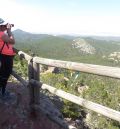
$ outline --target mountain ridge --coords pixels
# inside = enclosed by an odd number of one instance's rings
[[[51,36],[55,36],[64,38],[71,39],[79,37],[87,38],[92,37],[94,39],[100,40],[104,40],[111,41],[109,40],[116,41],[120,41],[120,36],[108,36],[110,35],[106,36],[104,36],[98,35],[100,36],[96,35],[98,36],[94,35],[84,35],[78,34],[80,35],[76,34],[78,35],[74,34],[53,34],[39,33],[34,33],[25,31],[20,29],[17,29],[13,31],[14,34],[18,33],[19,34],[23,33],[24,34],[38,35],[46,35],[47,37],[47,35]]]
[[[102,61],[100,63],[100,59],[103,60],[102,57],[104,56],[108,57],[107,56],[114,52],[119,52],[120,48],[120,39],[119,41],[95,39],[94,37],[83,37],[81,36],[77,37],[66,35],[59,35],[57,36],[45,34],[34,34],[20,30],[17,30],[13,32],[16,42],[15,47],[18,49],[25,51],[31,51],[37,55],[41,57],[57,59],[75,61],[80,61],[90,63],[87,61],[91,59],[91,63],[93,59],[96,64],[96,61],[94,60],[98,60],[100,64]],[[78,41],[79,39],[79,43]]]

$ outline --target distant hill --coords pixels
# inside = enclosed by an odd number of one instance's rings
[[[93,39],[101,40],[110,41],[120,41],[120,37],[118,36],[92,36]]]
[[[21,50],[26,51],[31,51],[37,55],[41,57],[44,57],[58,59],[74,61],[78,61],[85,62],[93,63],[93,62],[97,63],[97,60],[99,64],[103,61],[102,57],[105,56],[107,56],[114,52],[119,52],[120,50],[120,40],[115,40],[115,38],[111,37],[108,41],[108,37],[98,37],[92,36],[94,37],[83,36],[75,37],[77,36],[63,35],[59,35],[53,36],[55,35],[41,34],[34,34],[20,30],[19,29],[14,31],[13,32],[16,40],[16,44],[15,47]]]
[[[20,30],[21,29],[16,29],[18,30],[13,31],[13,33],[16,39],[16,41],[22,43],[22,42],[25,43],[23,42],[28,41],[32,42],[45,38],[50,36],[46,34],[34,34]]]

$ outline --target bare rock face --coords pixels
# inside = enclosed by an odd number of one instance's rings
[[[83,85],[85,86],[79,86],[78,89],[78,93],[80,93],[81,94],[89,88],[87,85]]]
[[[120,62],[120,52],[112,52],[114,53],[110,53],[110,56],[109,54],[108,59],[112,61],[117,63]]]
[[[94,47],[88,43],[83,39],[79,38],[73,40],[73,45],[72,43],[73,48],[79,49],[79,51],[81,51],[86,54],[95,54],[96,51]]]

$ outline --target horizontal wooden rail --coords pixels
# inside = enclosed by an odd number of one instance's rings
[[[12,73],[13,76],[25,86],[29,85],[28,84],[28,82],[26,81],[13,70]]]
[[[116,67],[103,66],[99,65],[87,64],[83,63],[79,63],[67,61],[56,60],[43,58],[38,57],[34,57],[33,60],[35,62],[40,64],[44,64],[49,66],[53,66],[56,67],[69,69],[83,72],[88,73],[99,75],[105,76],[109,77],[116,78],[120,79],[120,68]]]
[[[120,79],[120,68],[118,67],[111,67],[107,66],[95,65],[91,64],[79,63],[67,61],[56,60],[50,59],[45,58],[35,57],[34,58],[23,52],[22,51],[18,51],[18,55],[19,55],[28,61],[32,59],[33,58],[33,60],[35,63],[44,64],[49,66],[53,66],[56,67],[69,69],[83,72],[88,73],[99,75],[104,76],[115,78],[116,78]]]
[[[41,88],[44,89],[46,89],[50,92],[56,95],[72,102],[79,105],[91,110],[103,115],[107,117],[120,122],[120,112],[117,111],[107,107],[101,105],[87,100],[74,95],[61,90],[59,90],[51,86],[44,84],[43,84]]]

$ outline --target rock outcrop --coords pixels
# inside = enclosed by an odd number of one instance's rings
[[[75,48],[82,52],[86,54],[95,54],[96,51],[94,47],[88,43],[83,39],[79,38],[73,40],[73,45],[72,43],[73,48]]]
[[[28,92],[27,88],[26,88],[19,84],[8,83],[7,87],[8,89],[12,94],[11,98],[10,98],[6,100],[1,99],[1,96],[0,99],[0,129],[65,129],[62,127],[54,121],[50,119],[49,118],[48,116],[41,111],[41,113],[39,109],[39,111],[31,110],[29,104],[29,99]],[[48,104],[48,108],[50,107]]]

